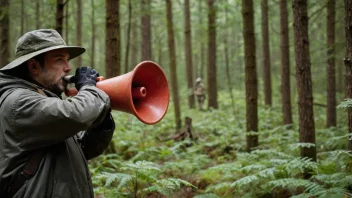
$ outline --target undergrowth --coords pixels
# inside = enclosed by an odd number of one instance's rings
[[[167,114],[161,122],[155,125],[144,125],[131,115],[118,112],[113,112],[116,124],[116,129],[113,140],[116,153],[107,153],[89,162],[95,188],[95,194],[99,197],[178,197],[214,198],[223,197],[246,197],[250,198],[287,197],[301,198],[306,197],[352,197],[352,153],[347,150],[347,114],[344,108],[337,109],[338,117],[338,127],[325,128],[325,108],[320,106],[314,107],[316,131],[316,144],[299,143],[296,109],[294,112],[294,124],[290,126],[282,125],[282,116],[280,104],[274,104],[270,107],[259,104],[258,112],[259,120],[259,146],[250,153],[245,152],[246,142],[246,135],[253,135],[246,132],[244,95],[239,92],[235,92],[235,107],[231,107],[231,101],[226,93],[219,93],[220,110],[200,111],[193,109],[181,109],[183,118],[187,116],[193,119],[192,130],[195,140],[174,141],[170,137],[179,132],[175,130],[173,106],[171,103]],[[307,158],[300,158],[300,147],[317,147],[317,161],[315,162]],[[302,179],[302,175],[309,170],[311,175],[310,179]]]

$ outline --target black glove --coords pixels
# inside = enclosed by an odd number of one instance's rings
[[[91,68],[87,67],[81,67],[76,69],[75,80],[75,86],[77,90],[79,90],[85,85],[91,85],[96,86],[96,80],[99,75],[97,71]]]

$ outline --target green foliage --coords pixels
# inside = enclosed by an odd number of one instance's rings
[[[155,164],[151,162],[143,161],[138,161],[134,163],[125,162],[119,163],[118,171],[122,171],[119,173],[103,172],[98,174],[93,178],[96,184],[103,183],[106,188],[105,190],[109,191],[111,189],[113,190],[113,194],[121,196],[124,195],[124,196],[145,197],[152,193],[158,193],[162,195],[168,196],[172,196],[174,192],[184,186],[191,187],[196,187],[188,182],[184,180],[175,178],[159,178],[161,173],[161,169]],[[95,192],[101,192],[101,188],[97,188]]]
[[[343,99],[345,100],[341,102],[337,107],[338,108],[345,108],[352,107],[352,99],[350,98],[346,98],[348,99]]]
[[[183,115],[193,118],[193,125],[192,132],[197,140],[174,141],[169,138],[176,133],[173,123],[173,109],[169,109],[163,121],[155,125],[149,126],[144,125],[132,116],[117,112],[113,112],[118,128],[113,136],[117,154],[106,154],[90,162],[96,194],[104,195],[104,197],[128,197],[132,196],[143,197],[153,196],[166,197],[223,197],[227,198],[240,197],[257,198],[269,195],[281,197],[281,193],[294,197],[334,197],[349,196],[351,192],[352,180],[352,153],[346,150],[347,146],[347,141],[351,136],[346,133],[345,118],[341,116],[339,127],[324,128],[317,124],[316,133],[316,144],[304,143],[299,142],[297,125],[281,125],[280,107],[275,103],[271,108],[259,106],[261,119],[259,125],[260,130],[256,133],[259,137],[259,146],[250,153],[245,152],[246,137],[245,122],[245,103],[241,100],[237,100],[233,109],[227,93],[219,92],[219,98],[222,102],[223,109],[200,112],[192,109],[182,109]],[[300,157],[300,148],[316,146],[317,152],[317,161]],[[321,108],[315,108],[315,115],[324,114],[325,110]],[[312,176],[307,180],[302,179],[303,174],[308,171]],[[319,116],[316,121],[324,123],[325,116]],[[241,98],[241,92],[234,92],[235,98]]]

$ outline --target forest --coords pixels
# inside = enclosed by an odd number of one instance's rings
[[[166,74],[171,98],[165,117],[158,123],[150,125],[144,124],[133,115],[119,111],[112,111],[116,126],[112,142],[103,154],[88,163],[94,186],[94,193],[97,198],[120,197],[148,198],[161,197],[186,198],[230,198],[234,197],[251,198],[315,198],[319,197],[342,198],[352,197],[352,7],[352,0],[143,0],[0,0],[0,68],[14,59],[17,39],[26,32],[38,29],[55,29],[60,33],[68,45],[82,46],[87,49],[83,55],[70,61],[72,67],[88,66],[96,69],[100,75],[110,78],[127,73],[142,61],[150,60],[158,64]],[[201,109],[195,90],[198,79],[203,83],[205,101]]]

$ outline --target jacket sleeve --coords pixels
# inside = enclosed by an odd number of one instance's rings
[[[32,90],[26,89],[18,89],[14,91],[5,99],[4,108],[8,125],[8,130],[6,135],[14,142],[18,142],[22,148],[31,150],[51,145],[65,140],[70,137],[72,137],[80,131],[86,130],[95,122],[99,123],[104,119],[110,108],[110,101],[108,96],[101,90],[93,86],[83,86],[76,96],[63,100],[59,98],[47,97],[40,94]]]
[[[87,131],[81,132],[81,133],[77,135],[78,139],[78,140],[81,144],[81,146],[87,160],[94,158],[103,153],[106,148],[108,147],[113,135],[115,129],[115,125],[114,120],[111,114],[112,113],[108,113],[103,121],[95,126],[90,127]]]

